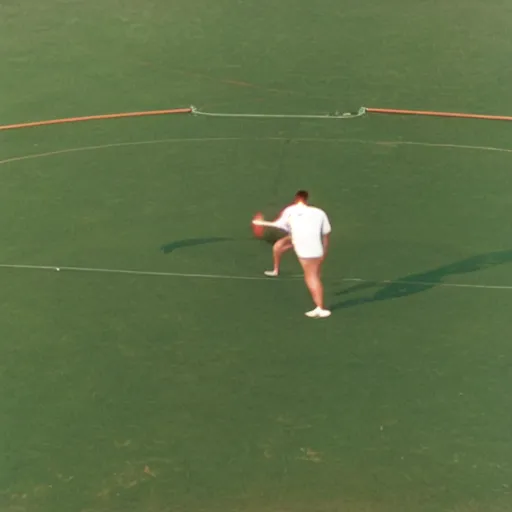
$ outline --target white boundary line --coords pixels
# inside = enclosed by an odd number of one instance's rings
[[[119,147],[125,147],[143,145],[150,145],[177,142],[197,142],[220,141],[236,141],[241,139],[237,137],[220,137],[216,138],[179,138],[159,139],[143,141],[138,141],[114,143],[65,149],[42,153],[9,158],[4,160],[0,160],[0,165],[14,162],[47,157],[70,153],[82,152]]]
[[[8,158],[0,161],[0,165],[16,162],[65,154],[120,147],[126,147],[142,145],[150,145],[170,143],[191,142],[218,142],[227,141],[238,142],[273,141],[278,142],[292,140],[296,142],[344,143],[349,143],[391,146],[408,146],[406,145],[438,148],[472,150],[508,153],[512,153],[512,149],[487,146],[481,146],[450,144],[419,142],[414,141],[370,140],[346,138],[304,138],[282,137],[249,138],[237,137],[211,137],[207,138],[174,138],[127,142],[71,148],[47,152]]]
[[[439,287],[460,288],[480,289],[499,290],[512,290],[512,285],[481,285],[475,284],[453,283],[437,282],[419,281],[397,280],[370,280],[355,278],[349,278],[340,280],[350,282],[373,283],[377,286],[380,285],[387,285],[391,284],[396,285],[400,285],[425,286],[429,286],[433,288]]]
[[[0,268],[7,269],[34,270],[61,271],[87,272],[92,273],[123,274],[127,275],[142,276],[173,277],[212,279],[239,280],[254,280],[269,281],[276,280],[269,277],[249,276],[242,276],[215,274],[187,273],[182,273],[158,271],[152,271],[121,269],[114,269],[86,267],[58,266],[29,265],[19,264],[0,264]],[[303,276],[290,276],[293,278],[301,277]],[[289,277],[287,280],[291,280]]]
[[[117,269],[65,266],[41,265],[15,264],[0,264],[0,269],[27,270],[66,271],[75,272],[96,273],[126,275],[141,276],[166,277],[191,278],[226,280],[232,280],[282,282],[286,282],[302,280],[303,275],[294,275],[276,278],[255,276],[242,276],[218,274],[184,273],[173,272]],[[332,280],[338,280],[344,282],[372,283],[376,285],[403,285],[439,287],[498,290],[512,290],[512,285],[486,285],[455,283],[413,281],[397,280],[372,280],[357,278],[332,278]]]

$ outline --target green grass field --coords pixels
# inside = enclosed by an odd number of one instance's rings
[[[511,377],[512,239],[510,235],[512,123],[370,114],[353,120],[216,118],[182,115],[99,121],[0,132],[0,512],[509,512],[512,508]],[[512,115],[511,6],[509,1],[293,0],[166,0],[27,0],[22,3],[0,2],[0,125],[66,117],[194,106],[211,112],[297,114],[355,111],[362,106]],[[271,263],[271,245],[251,237],[250,218],[260,210],[271,216],[288,203],[297,188],[308,188],[313,202],[328,211],[333,227],[332,246],[325,269],[327,304],[334,310],[331,318],[316,322],[303,316],[311,304],[293,255],[286,255],[281,279],[264,279],[263,272]]]

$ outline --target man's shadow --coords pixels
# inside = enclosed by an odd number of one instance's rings
[[[163,245],[159,248],[164,254],[168,254],[180,249],[210,244],[230,241],[234,241],[236,238],[228,237],[205,237],[201,238],[192,238],[176,240],[172,242]],[[283,236],[283,234],[279,232],[274,232],[268,229],[262,239],[255,238],[248,235],[245,239],[239,237],[235,240],[244,240],[257,242],[262,241],[273,245],[277,240]]]
[[[232,238],[224,237],[209,237],[205,238],[194,238],[178,240],[164,245],[159,248],[165,254],[170,253],[178,249],[214,243],[229,241],[233,240]]]
[[[335,295],[340,296],[381,286],[371,297],[351,299],[338,302],[331,307],[331,309],[340,309],[382,301],[406,297],[429,290],[442,283],[445,278],[449,276],[470,273],[482,270],[506,263],[512,262],[512,250],[507,250],[478,255],[424,272],[409,275],[385,284],[377,282],[367,282],[355,285],[341,291]]]

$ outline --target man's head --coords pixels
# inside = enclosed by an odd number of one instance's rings
[[[296,203],[301,202],[306,204],[308,200],[309,194],[306,190],[299,190],[295,195],[295,201]]]

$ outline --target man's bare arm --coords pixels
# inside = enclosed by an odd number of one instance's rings
[[[329,240],[330,234],[325,234],[327,235],[323,235],[322,244],[323,242],[324,254],[324,258],[326,255],[328,250],[329,244]]]

